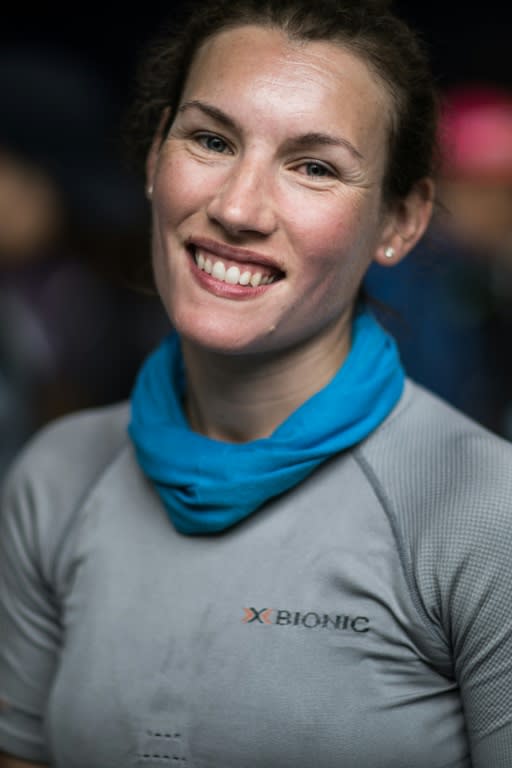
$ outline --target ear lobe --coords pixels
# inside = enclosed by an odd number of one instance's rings
[[[151,199],[160,150],[165,137],[164,131],[169,120],[170,114],[170,107],[166,107],[163,111],[159,121],[157,130],[154,137],[146,159],[146,196]]]
[[[400,262],[412,249],[426,231],[432,215],[435,186],[433,180],[429,178],[424,178],[417,183],[406,197],[396,202],[388,215],[388,221],[384,230],[382,239],[375,255],[375,261],[382,266],[393,266]]]

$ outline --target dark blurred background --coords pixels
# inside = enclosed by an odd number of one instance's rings
[[[58,416],[80,408],[106,404],[129,396],[138,366],[169,328],[157,298],[135,289],[137,265],[147,253],[148,213],[142,185],[123,165],[120,141],[120,122],[131,98],[138,57],[175,5],[170,3],[77,6],[35,5],[33,11],[12,2],[3,6],[0,32],[0,330],[0,474],[33,431]],[[412,277],[406,271],[388,291],[391,270],[371,276],[369,292],[402,315],[392,330],[399,337],[407,368],[412,375],[496,432],[512,438],[512,375],[508,362],[512,319],[505,308],[512,304],[512,289],[502,290],[512,274],[512,261],[497,278],[493,260],[470,262],[456,258],[450,279],[458,290],[448,294],[442,270],[430,257],[428,271]],[[429,49],[439,90],[467,83],[490,85],[512,90],[512,69],[509,40],[512,29],[512,5],[492,0],[483,4],[396,1],[397,10],[419,31]],[[26,200],[33,206],[25,216],[33,224],[37,219],[36,210],[45,212],[46,228],[26,229],[20,211]],[[461,272],[466,278],[468,263],[472,284],[486,287],[475,299],[466,292],[460,303]],[[437,356],[421,355],[420,336],[437,349]],[[447,249],[437,248],[444,263]],[[428,319],[436,316],[437,327]]]
[[[179,5],[175,2],[145,4],[143,10],[138,4],[88,4],[83,12],[71,6],[53,4],[37,5],[29,13],[24,5],[15,6],[12,2],[3,6],[0,30],[0,43],[5,44],[18,43],[51,46],[85,59],[94,68],[117,90],[117,106],[121,107],[128,96],[134,66],[138,53],[147,40],[158,28],[159,21]],[[422,33],[430,48],[435,72],[444,83],[475,78],[496,79],[512,86],[512,67],[510,63],[510,36],[512,29],[512,4],[499,0],[477,3],[406,0],[398,0],[393,6]]]
[[[129,97],[133,71],[139,51],[158,28],[159,21],[179,5],[171,2],[145,4],[144,9],[137,4],[88,4],[85,8],[55,4],[36,5],[29,13],[24,5],[11,2],[4,4],[0,29],[0,44],[27,43],[36,46],[50,46],[84,59],[91,67],[99,72],[116,92],[114,107],[122,108]],[[512,4],[496,0],[480,3],[402,0],[394,3],[398,11],[420,31],[429,45],[436,74],[443,83],[478,78],[497,80],[512,86],[512,66],[510,62],[510,36],[512,29]]]

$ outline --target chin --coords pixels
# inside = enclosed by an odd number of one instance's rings
[[[198,322],[198,317],[196,312],[194,318],[175,316],[173,323],[174,327],[182,339],[197,347],[216,353],[226,355],[233,355],[254,354],[268,351],[269,343],[269,335],[273,332],[269,329],[264,330],[246,327],[241,323],[240,319],[226,318],[222,320],[218,318]]]

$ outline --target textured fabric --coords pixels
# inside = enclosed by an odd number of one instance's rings
[[[362,444],[324,463],[302,483],[235,527],[217,536],[181,536],[170,523],[157,494],[139,469],[125,432],[128,409],[118,408],[66,419],[43,433],[15,466],[5,489],[0,522],[0,700],[0,748],[24,758],[49,762],[56,768],[124,768],[173,764],[198,768],[369,768],[510,768],[512,756],[512,448],[408,382],[402,400],[383,425]]]
[[[351,351],[338,372],[328,385],[301,406],[267,438],[241,444],[228,444],[199,435],[189,428],[182,407],[184,384],[183,364],[178,336],[173,333],[148,359],[138,377],[132,399],[132,417],[129,433],[135,445],[137,458],[144,472],[153,482],[173,523],[180,532],[191,534],[215,532],[228,528],[255,511],[265,502],[286,491],[303,480],[322,462],[363,439],[385,419],[396,404],[403,390],[404,374],[394,340],[384,332],[368,310],[361,310],[355,318]]]

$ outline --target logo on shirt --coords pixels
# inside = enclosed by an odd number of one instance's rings
[[[241,621],[245,624],[252,624],[297,627],[303,627],[309,629],[325,629],[363,633],[368,632],[370,628],[370,621],[368,617],[362,616],[352,616],[345,614],[330,614],[311,611],[305,612],[284,610],[282,609],[243,607],[244,615]]]

